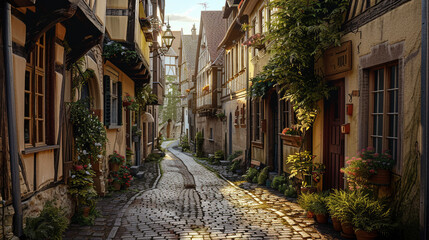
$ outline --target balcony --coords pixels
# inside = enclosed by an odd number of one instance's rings
[[[238,73],[228,80],[228,81],[224,86],[222,90],[222,98],[232,95],[234,95],[234,97],[237,93],[242,92],[247,89],[246,74],[246,70],[244,69]]]

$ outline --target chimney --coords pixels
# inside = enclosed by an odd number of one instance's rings
[[[193,37],[191,38],[196,39],[196,28],[194,23],[192,30],[191,28],[192,36]]]

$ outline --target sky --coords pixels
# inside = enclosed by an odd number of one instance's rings
[[[199,31],[200,12],[206,8],[201,4],[207,4],[207,10],[222,10],[222,8],[225,4],[225,0],[166,0],[166,8],[165,13],[167,17],[166,20],[170,17],[170,24],[173,31],[180,31],[183,27],[184,34],[191,34],[191,30],[194,23],[195,23],[197,30],[197,35]]]

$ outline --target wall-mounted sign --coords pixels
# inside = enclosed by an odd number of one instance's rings
[[[332,75],[343,72],[348,71],[352,69],[352,41],[343,42],[340,46],[331,48],[325,51],[324,58],[325,74],[327,76]]]

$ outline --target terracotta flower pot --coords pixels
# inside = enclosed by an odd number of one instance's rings
[[[373,175],[369,178],[369,182],[373,184],[380,185],[389,185],[390,183],[390,176],[391,174],[389,170],[385,170],[382,169],[378,170],[377,169],[377,174]]]
[[[341,223],[342,232],[341,235],[342,237],[350,239],[354,239],[355,237],[355,233],[353,227],[354,226],[350,223]]]
[[[83,207],[83,216],[85,217],[89,217],[89,215],[91,208],[89,207]]]
[[[332,216],[333,227],[335,231],[341,232],[342,230],[341,223],[337,218],[333,217]]]
[[[115,172],[119,171],[119,164],[117,163],[111,163],[110,165],[110,169],[111,173],[112,171]]]
[[[324,224],[328,223],[328,218],[327,214],[316,214],[316,221],[319,223]]]
[[[114,190],[119,191],[121,188],[121,183],[117,182],[114,182],[113,184]]]
[[[315,214],[313,212],[309,211],[307,211],[307,218],[314,218]]]
[[[372,240],[377,238],[378,237],[378,233],[376,231],[368,232],[362,230],[359,230],[355,231],[355,232],[357,240]]]

